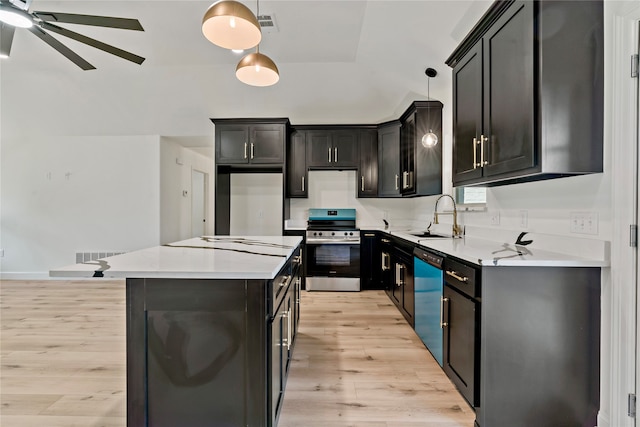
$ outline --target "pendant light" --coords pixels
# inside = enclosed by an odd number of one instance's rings
[[[241,81],[246,84],[254,86],[271,86],[279,81],[279,70],[273,61],[267,56],[259,52],[259,47],[255,52],[247,55],[241,59],[236,68],[236,77]]]
[[[256,52],[248,54],[241,59],[236,68],[236,77],[242,82],[249,85],[263,87],[273,85],[279,81],[279,71],[275,63],[267,56],[259,52],[259,44],[256,48]],[[259,16],[259,0],[257,2],[257,13]]]
[[[229,0],[223,0],[212,4],[206,12],[203,18],[202,29],[204,35],[210,42],[224,48],[229,49],[245,50],[258,45],[261,40],[261,29],[258,21],[255,15],[243,4],[237,1]]]
[[[431,148],[437,145],[438,141],[437,135],[430,129],[429,132],[424,135],[421,140],[421,144],[426,148]],[[429,84],[430,78],[437,76],[437,71],[432,68],[428,68],[424,71],[428,78],[428,95],[427,97],[430,101],[430,89]],[[430,124],[430,113],[429,114],[427,120]],[[428,111],[430,112],[430,109]]]

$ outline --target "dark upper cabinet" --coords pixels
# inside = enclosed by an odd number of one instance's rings
[[[378,197],[378,148],[377,133],[375,129],[369,130],[361,130],[359,135],[360,147],[360,155],[357,187],[358,185],[358,198]]]
[[[400,190],[400,124],[399,120],[379,125],[378,132],[378,197],[398,197],[401,195]]]
[[[483,100],[482,95],[483,79],[483,67],[482,42],[480,41],[460,62],[453,70],[453,103],[454,139],[456,143],[453,146],[453,168],[452,172],[454,184],[460,182],[473,180],[482,177],[482,168],[477,164],[481,161],[478,152],[478,142],[482,136]]]
[[[604,57],[603,1],[506,1],[495,3],[446,62],[453,67],[453,186],[474,184],[497,185],[603,171],[603,112],[604,96],[603,81]]]
[[[401,117],[400,142],[400,190],[403,196],[421,196],[442,194],[442,103],[438,101],[415,101]],[[422,136],[432,131],[438,138],[439,143],[432,147],[424,147],[421,142]]]
[[[334,130],[336,129],[315,129],[313,130],[307,130],[307,166],[310,168],[320,169],[333,168],[358,168],[359,164],[358,153],[359,155],[359,144],[358,131],[354,129]]]
[[[221,165],[277,165],[282,166],[284,162],[285,144],[287,136],[288,119],[212,119],[215,125],[215,148],[216,164]]]
[[[287,181],[286,192],[286,197],[304,198],[308,196],[308,169],[306,163],[306,153],[307,149],[306,140],[306,131],[294,130],[291,135],[288,144],[286,168]]]

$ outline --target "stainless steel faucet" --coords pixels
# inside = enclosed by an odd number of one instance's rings
[[[447,194],[442,194],[436,201],[434,212],[434,217],[433,224],[439,224],[438,217],[440,215],[448,215],[453,214],[453,222],[452,231],[453,237],[461,237],[463,233],[462,228],[458,225],[457,220],[457,209],[455,199],[451,195]],[[437,210],[439,200],[444,197],[448,197],[452,200],[453,206],[453,212],[447,212],[439,213]]]

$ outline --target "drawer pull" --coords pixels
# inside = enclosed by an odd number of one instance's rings
[[[458,273],[452,270],[448,270],[447,269],[446,274],[458,280],[459,281],[467,283],[468,279],[465,275],[464,277],[457,274]]]
[[[288,284],[290,277],[291,276],[284,276],[284,277],[280,284],[279,285],[280,287],[284,287]]]

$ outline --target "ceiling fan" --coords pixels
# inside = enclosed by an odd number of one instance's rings
[[[0,0],[0,57],[9,57],[14,34],[16,27],[26,29],[59,52],[78,66],[84,70],[96,69],[95,67],[48,33],[47,30],[72,39],[138,64],[143,62],[145,58],[67,29],[54,24],[52,22],[76,24],[141,31],[145,31],[139,21],[135,19],[52,12],[36,11],[28,12],[32,0]]]

